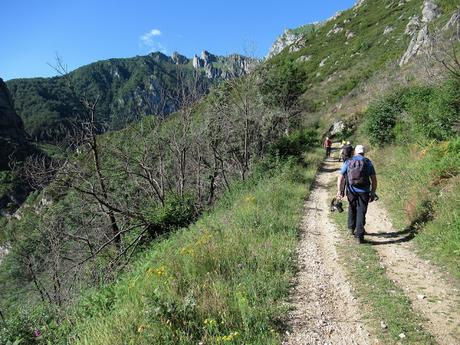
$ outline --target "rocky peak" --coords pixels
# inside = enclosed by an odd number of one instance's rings
[[[204,67],[204,64],[202,59],[195,54],[192,60],[192,64],[195,69],[198,69]]]
[[[189,60],[184,56],[175,51],[172,55],[171,57],[173,61],[176,65],[181,64],[186,64]]]
[[[268,59],[280,53],[286,47],[291,45],[296,42],[299,37],[299,35],[295,33],[291,30],[290,29],[286,29],[281,36],[278,37],[275,41],[270,49],[268,55],[265,57]]]
[[[355,9],[360,7],[364,4],[366,0],[356,0],[354,7]]]
[[[236,54],[231,55],[226,57],[214,55],[205,50],[203,50],[200,56],[194,55],[192,62],[193,67],[196,69],[202,70],[209,79],[221,78],[226,79],[240,76],[249,73],[254,68],[258,61],[254,59]],[[217,67],[215,63],[219,63]]]
[[[203,61],[205,66],[215,61],[216,61],[216,56],[212,54],[205,50],[203,50],[201,54],[201,58]]]

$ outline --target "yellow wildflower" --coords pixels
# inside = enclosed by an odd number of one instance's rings
[[[157,277],[161,277],[166,275],[167,274],[165,266],[161,266],[157,268],[150,268],[146,271],[146,275],[149,277],[156,275]]]
[[[247,196],[245,199],[246,202],[251,204],[255,202],[256,200],[255,196],[249,195],[251,196]]]
[[[209,327],[216,326],[217,323],[216,320],[212,319],[205,319],[204,322],[205,326],[211,326]]]

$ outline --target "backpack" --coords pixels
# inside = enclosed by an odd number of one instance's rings
[[[369,185],[368,163],[367,159],[359,160],[349,159],[348,164],[347,175],[348,185],[355,187],[365,187]]]
[[[351,145],[346,145],[342,147],[341,156],[343,162],[344,162],[348,159],[352,158],[353,154],[353,146]]]

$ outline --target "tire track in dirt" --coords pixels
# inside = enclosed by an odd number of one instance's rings
[[[309,197],[304,206],[304,214],[301,227],[301,238],[298,248],[299,271],[296,277],[295,285],[289,302],[293,309],[289,316],[287,324],[290,329],[287,333],[283,344],[294,344],[298,345],[311,344],[351,344],[371,344],[368,334],[361,319],[361,314],[356,300],[353,296],[351,287],[339,262],[335,244],[341,239],[337,227],[329,220],[328,211],[328,183],[336,176],[337,162],[326,161],[319,172]]]
[[[367,242],[374,245],[380,256],[381,265],[385,267],[387,276],[403,289],[407,297],[411,300],[414,310],[425,319],[424,328],[430,332],[438,343],[442,345],[451,345],[460,344],[460,287],[446,272],[442,272],[440,267],[433,265],[430,261],[422,259],[417,255],[413,244],[409,242],[414,236],[409,230],[398,230],[393,227],[386,211],[380,201],[369,204],[367,216],[366,232],[368,233],[365,237]]]

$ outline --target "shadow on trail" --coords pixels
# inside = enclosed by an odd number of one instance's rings
[[[322,210],[324,209],[320,208],[306,207],[305,210],[318,211],[324,211]]]
[[[319,170],[319,172],[327,173],[339,171],[338,170],[337,168],[332,168],[326,167],[323,165],[322,165]]]
[[[381,237],[386,238],[393,238],[408,234],[409,234],[412,232],[414,232],[409,228],[407,228],[400,231],[392,232],[371,233],[367,234],[369,236]]]
[[[400,238],[392,240],[384,241],[374,241],[365,239],[365,243],[375,246],[380,245],[385,245],[403,243],[408,242],[412,240],[415,236],[415,233],[409,233],[407,236]],[[379,235],[377,234],[368,234],[365,236],[374,235]]]
[[[383,241],[378,241],[366,240],[365,242],[371,245],[378,245],[395,244],[407,242],[411,241],[415,236],[418,232],[418,229],[424,225],[424,224],[433,219],[431,207],[427,207],[425,211],[421,213],[418,217],[411,222],[411,224],[402,230],[398,231],[377,233],[370,233],[366,234],[366,236],[387,238],[391,240]]]

